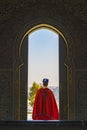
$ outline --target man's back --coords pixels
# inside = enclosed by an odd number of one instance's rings
[[[55,98],[52,91],[48,88],[47,87],[45,88],[41,88],[37,91],[34,104],[32,118],[35,120],[59,120],[60,118],[57,106],[55,99]]]

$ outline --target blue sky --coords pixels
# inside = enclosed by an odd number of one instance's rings
[[[44,78],[48,78],[49,80],[49,86],[58,86],[59,84],[59,73],[58,75],[59,69],[59,62],[58,64],[59,60],[59,38],[58,34],[50,30],[46,29],[40,29],[38,30],[37,30],[28,35],[28,84],[31,85],[35,80],[38,83],[42,83],[42,79]]]

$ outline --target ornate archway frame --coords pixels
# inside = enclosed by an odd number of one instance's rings
[[[20,71],[24,64],[23,57],[22,59],[21,51],[23,43],[23,41],[28,34],[32,33],[32,32],[41,28],[46,28],[51,30],[52,31],[53,31],[58,34],[64,39],[67,49],[67,53],[65,61],[64,66],[66,66],[67,70],[67,95],[68,93],[67,98],[67,104],[66,108],[68,113],[67,114],[67,118],[68,120],[73,118],[72,102],[72,95],[73,97],[72,92],[72,65],[73,67],[72,60],[72,44],[69,44],[69,42],[67,42],[65,35],[62,35],[64,34],[60,32],[62,31],[60,31],[55,27],[48,24],[39,24],[31,28],[27,31],[25,33],[22,37],[20,41],[19,48],[18,47],[19,51],[19,54],[18,52],[19,58],[18,57],[19,61],[17,62],[16,69],[16,77],[17,75],[16,82],[16,88],[15,86],[16,93],[15,93],[18,98],[16,98],[16,103],[17,101],[15,112],[16,116],[15,117],[17,120],[26,119],[27,117],[27,102],[26,101],[22,103],[25,105],[26,105],[24,108],[21,108],[21,98],[20,94],[21,90],[20,84],[21,86],[20,80],[21,76]],[[27,93],[27,87],[25,87],[23,91],[21,92],[23,92],[23,96],[25,95],[26,97]],[[61,89],[61,84],[59,86]],[[27,85],[27,81],[25,84]],[[23,117],[22,114],[24,114],[24,115]],[[22,109],[22,111],[20,110]],[[23,112],[24,110],[24,113]]]

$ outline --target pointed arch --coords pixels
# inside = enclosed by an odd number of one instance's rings
[[[69,117],[69,92],[68,94],[69,86],[68,88],[69,84],[69,80],[67,74],[68,76],[68,67],[67,63],[68,55],[68,45],[65,37],[64,36],[59,30],[52,26],[47,24],[40,24],[38,25],[33,27],[26,32],[23,36],[20,43],[19,50],[19,59],[21,63],[18,67],[19,69],[19,75],[18,73],[19,77],[19,87],[18,92],[19,90],[18,94],[19,92],[18,96],[19,98],[18,102],[19,100],[18,110],[19,110],[18,112],[19,118],[24,120],[25,119],[26,121],[27,117],[27,94],[28,78],[27,80],[28,75],[27,71],[28,65],[27,67],[28,63],[27,62],[28,57],[27,53],[28,55],[28,34],[30,34],[36,30],[43,28],[45,28],[55,32],[55,33],[59,34],[59,41],[60,39],[59,48],[59,63],[60,61],[59,70],[60,70],[59,75],[59,103],[60,109],[61,119],[68,119]]]

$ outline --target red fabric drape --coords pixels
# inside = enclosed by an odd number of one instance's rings
[[[34,104],[32,118],[35,120],[59,120],[60,118],[60,117],[57,105],[55,99],[55,98],[52,91],[48,88],[41,88],[37,91]]]

